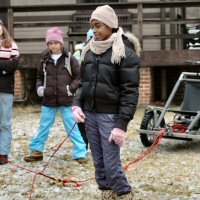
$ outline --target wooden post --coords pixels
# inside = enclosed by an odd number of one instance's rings
[[[140,3],[139,3],[137,8],[138,12],[138,36],[141,46],[142,49],[143,47],[143,5]]]
[[[186,24],[181,24],[180,26],[181,30],[181,34],[188,34],[187,29],[187,28]],[[186,7],[182,6],[184,7],[181,7],[181,15],[182,19],[186,20]],[[181,44],[181,49],[187,49],[187,39],[182,39]]]
[[[176,12],[175,8],[170,8],[170,19],[172,20],[176,19]],[[171,50],[175,50],[176,48],[176,39],[174,38],[173,37],[170,41],[170,48]],[[176,28],[175,24],[170,24],[170,35],[175,35],[176,33]],[[173,1],[175,0],[171,0]]]
[[[161,81],[161,99],[162,101],[166,101],[167,95],[167,91],[166,86],[167,88],[166,79],[166,69],[161,69],[161,78],[162,76]],[[166,41],[165,39],[161,39],[161,50],[166,50]],[[161,35],[165,35],[166,33],[166,28],[165,24],[161,24]],[[165,20],[165,8],[161,8],[161,20]],[[164,1],[166,0],[162,0],[160,1]]]
[[[6,6],[9,6],[10,4],[10,0],[0,0],[1,1],[0,4],[5,7],[5,10],[1,12],[0,13],[0,18],[4,24],[6,28],[8,24],[7,17],[7,11]]]
[[[161,50],[166,50],[166,40],[165,39],[161,39]],[[163,37],[166,33],[166,28],[165,24],[161,24],[161,34]],[[160,10],[161,14],[160,12],[161,16],[161,20],[165,20],[165,8],[161,8]],[[166,0],[162,0],[160,1],[164,1]]]
[[[8,14],[7,12],[8,17],[7,15],[8,21],[8,30],[12,38],[14,38],[14,30],[13,15],[13,9],[8,9]]]

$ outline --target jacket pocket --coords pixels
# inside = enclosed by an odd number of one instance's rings
[[[55,92],[52,87],[46,87],[44,90],[44,97],[51,97],[56,95]]]

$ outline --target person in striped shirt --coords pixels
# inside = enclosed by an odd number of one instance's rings
[[[14,73],[18,65],[19,61],[19,52],[17,44],[15,42],[9,34],[5,26],[4,26],[2,21],[0,19],[0,165],[3,165],[7,163],[8,156],[11,151],[12,135],[12,113],[14,94]]]

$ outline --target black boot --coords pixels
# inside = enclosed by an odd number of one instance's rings
[[[8,156],[6,155],[0,155],[0,165],[3,165],[8,163],[7,158],[8,160]]]

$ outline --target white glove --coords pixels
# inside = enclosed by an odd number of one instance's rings
[[[69,88],[69,85],[67,85],[67,92],[68,96],[72,96],[74,95],[70,92]]]
[[[81,123],[80,122],[84,123],[85,117],[85,116],[81,108],[77,106],[72,106],[72,113],[77,123]]]
[[[40,86],[39,88],[38,86],[37,93],[39,97],[43,97],[44,95],[44,88],[45,90],[44,86]]]

